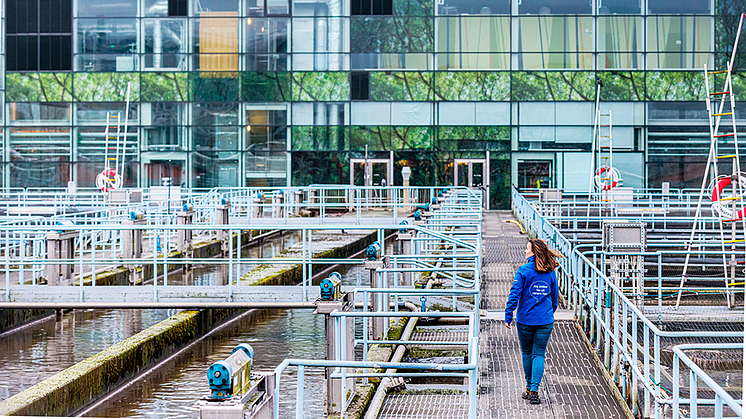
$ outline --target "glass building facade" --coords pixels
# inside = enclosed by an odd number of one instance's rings
[[[602,81],[602,108],[613,114],[614,164],[622,173],[625,186],[657,187],[666,180],[674,187],[699,187],[709,146],[702,66],[722,69],[731,52],[740,13],[746,10],[745,0],[55,0],[3,0],[0,63],[1,188],[62,187],[75,180],[79,188],[93,186],[106,161],[106,128],[125,130],[118,152],[124,150],[125,186],[157,186],[165,176],[186,187],[275,186],[361,182],[360,158],[389,159],[394,167],[373,171],[376,185],[389,169],[400,186],[402,166],[412,168],[411,185],[452,184],[456,159],[489,160],[489,181],[476,177],[474,183],[489,183],[494,208],[507,206],[510,186],[533,187],[537,184],[579,190],[588,189],[596,78]],[[746,94],[746,79],[735,74],[734,93]],[[738,120],[746,119],[746,108],[739,105]]]

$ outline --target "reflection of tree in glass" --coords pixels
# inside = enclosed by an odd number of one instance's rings
[[[295,101],[334,101],[349,100],[350,88],[348,72],[294,72],[292,76],[293,87],[292,90],[292,99]]]
[[[693,71],[669,72],[646,72],[646,99],[657,101],[696,101],[703,100],[705,96],[704,76],[702,71]]]
[[[433,20],[429,17],[413,16],[352,16],[350,25],[351,53],[412,53],[433,52],[434,36]]]
[[[449,101],[506,101],[510,99],[510,73],[506,72],[459,72],[437,72],[435,75],[435,94],[437,99]]]
[[[641,72],[628,72],[598,72],[597,77],[602,80],[603,84],[601,91],[601,100],[606,101],[639,101],[644,100],[645,95],[644,84],[644,74]]]
[[[591,101],[595,99],[595,76],[593,72],[556,72],[541,71],[537,72],[513,72],[512,87],[513,100],[518,101]]]
[[[432,77],[431,73],[419,72],[372,72],[370,80],[370,98],[374,101],[433,101],[433,94]]]
[[[9,102],[56,102],[71,101],[73,97],[72,88],[72,73],[6,73],[6,100]]]

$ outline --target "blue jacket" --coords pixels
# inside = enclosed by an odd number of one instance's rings
[[[505,322],[510,323],[513,319],[513,312],[518,308],[516,322],[526,325],[536,326],[554,323],[554,313],[558,306],[558,300],[559,294],[557,280],[555,271],[547,273],[538,273],[535,268],[535,256],[530,256],[526,264],[522,265],[517,269],[505,310]]]

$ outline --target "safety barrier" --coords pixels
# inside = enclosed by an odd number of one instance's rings
[[[661,339],[731,338],[743,339],[743,332],[716,331],[699,331],[677,332],[661,330],[625,293],[623,289],[607,277],[599,267],[598,252],[587,255],[582,251],[581,246],[564,236],[550,220],[541,216],[535,207],[515,189],[512,194],[512,207],[515,215],[527,229],[529,235],[545,240],[549,246],[557,249],[564,256],[560,261],[558,280],[561,292],[569,306],[574,310],[577,320],[586,331],[594,348],[601,356],[606,369],[636,415],[638,388],[642,388],[644,417],[651,417],[662,418],[664,405],[674,405],[676,394],[669,396],[670,391],[665,389],[662,380],[663,373]]]

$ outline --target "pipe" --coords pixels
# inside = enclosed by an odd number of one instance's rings
[[[241,309],[316,309],[315,302],[202,302],[175,301],[173,302],[64,302],[60,303],[50,302],[0,302],[0,309],[218,309],[222,308]]]
[[[384,377],[381,381],[366,411],[364,419],[376,419],[382,407],[383,402],[389,389],[395,385],[394,380],[390,377]],[[401,336],[400,340],[410,340],[412,334],[419,318],[417,317],[410,317]],[[406,350],[406,345],[398,345],[390,361],[399,363],[403,357]],[[417,306],[410,302],[406,302],[405,307],[413,312],[421,311]],[[386,370],[386,374],[393,374],[397,371],[394,367]],[[426,288],[430,289],[435,281],[431,278],[428,282]]]

